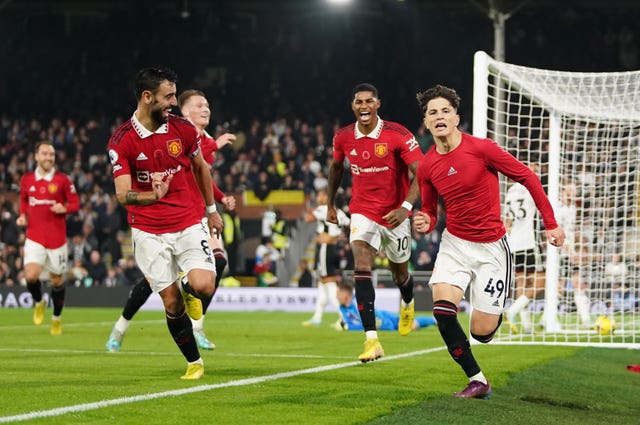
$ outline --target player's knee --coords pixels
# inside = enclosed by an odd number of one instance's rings
[[[472,337],[478,341],[482,343],[487,343],[491,341],[495,335],[495,334],[501,325],[502,321],[502,315],[500,315],[498,319],[498,322],[494,330],[486,334],[482,334],[471,332],[470,332]]]

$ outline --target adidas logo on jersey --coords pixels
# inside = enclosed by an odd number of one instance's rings
[[[141,161],[146,160],[148,159],[144,153],[142,152],[141,152],[136,159],[136,160]]]
[[[30,186],[29,191],[30,192],[35,192],[36,190],[35,186],[31,185],[33,186]]]
[[[450,176],[458,173],[457,172],[452,166],[451,166],[449,170],[447,175]]]
[[[354,147],[350,153],[350,155],[355,156],[357,156],[357,152]]]

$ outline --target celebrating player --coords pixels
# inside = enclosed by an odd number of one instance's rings
[[[372,264],[378,250],[384,252],[388,258],[393,281],[399,288],[401,295],[399,333],[404,336],[410,332],[414,317],[413,279],[408,270],[408,262],[411,252],[411,232],[409,216],[418,195],[417,184],[414,179],[410,186],[409,169],[414,176],[422,152],[412,133],[400,124],[382,120],[377,114],[381,104],[376,87],[370,84],[364,83],[356,86],[352,92],[351,107],[357,121],[336,131],[333,142],[334,154],[329,174],[327,221],[338,224],[334,200],[344,172],[344,160],[348,159],[352,176],[353,195],[349,205],[351,216],[350,243],[353,251],[355,266],[354,274],[356,297],[366,337],[364,351],[357,357],[363,362],[374,361],[385,353],[377,337],[374,304],[375,292],[372,281]]]
[[[196,127],[201,137],[201,149],[205,160],[210,166],[215,160],[215,151],[235,140],[235,136],[227,132],[215,140],[205,130],[209,123],[211,113],[208,102],[203,92],[196,90],[185,90],[176,100],[183,116],[189,119]],[[107,351],[114,352],[120,351],[123,338],[133,317],[151,295],[152,291],[146,279],[140,279],[135,285],[130,292],[120,317],[114,326],[106,344]],[[211,350],[215,349],[215,344],[206,337],[203,326],[205,314],[214,295],[199,300],[191,297],[184,292],[187,312],[192,322],[193,331],[198,347],[202,349]],[[220,236],[216,235],[209,238],[216,269],[216,274],[214,294],[218,287],[227,263],[224,250]],[[229,210],[234,210],[236,205],[235,197],[225,195],[225,194],[213,183],[214,199],[221,203]],[[189,179],[197,204],[202,204],[202,198],[199,193],[198,187],[194,179]],[[203,217],[203,226],[208,227],[206,217]],[[203,204],[200,209],[204,211]]]
[[[64,275],[67,269],[66,214],[78,212],[80,205],[79,198],[72,182],[67,175],[55,170],[55,149],[50,142],[39,142],[35,150],[36,171],[25,173],[20,182],[20,214],[16,221],[19,226],[27,226],[26,240],[24,247],[24,265],[27,287],[34,300],[34,324],[39,325],[43,323],[46,303],[42,296],[42,285],[40,279],[43,268],[49,272],[51,281],[51,297],[53,304],[53,312],[50,330],[51,335],[58,335],[62,333],[61,318],[65,295]]]
[[[557,225],[551,205],[536,174],[490,139],[482,139],[460,132],[457,128],[460,118],[457,112],[461,97],[452,89],[438,85],[418,94],[417,99],[424,114],[424,124],[434,137],[435,145],[425,154],[417,170],[422,206],[414,217],[415,230],[427,233],[434,229],[437,219],[438,195],[444,200],[447,219],[433,273],[429,283],[433,291],[434,313],[442,337],[453,359],[462,367],[471,382],[461,391],[453,394],[459,397],[489,398],[491,387],[472,354],[469,342],[457,318],[458,306],[469,286],[473,308],[470,333],[477,340],[486,344],[492,339],[502,320],[502,313],[511,280],[512,262],[504,225],[501,219],[498,171],[525,186],[533,198],[544,222],[548,240],[554,246],[562,246],[565,237],[562,229]]]
[[[200,379],[204,373],[204,368],[192,330],[192,324],[186,313],[177,280],[181,269],[186,275],[189,282],[183,282],[183,289],[200,298],[212,297],[215,286],[215,268],[208,241],[210,233],[221,234],[222,222],[215,206],[210,173],[200,149],[200,136],[194,125],[185,119],[170,114],[170,109],[176,105],[176,74],[169,69],[153,67],[140,70],[136,77],[135,94],[138,100],[137,109],[129,120],[119,127],[109,141],[109,156],[112,164],[117,198],[128,209],[128,221],[132,228],[136,262],[154,291],[158,292],[164,304],[169,331],[189,364],[182,379]],[[194,177],[206,207],[209,232],[201,223],[203,213],[195,202],[190,182]]]

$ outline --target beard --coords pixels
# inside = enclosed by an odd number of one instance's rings
[[[166,123],[167,122],[167,118],[163,115],[163,109],[155,109],[157,110],[152,110],[150,115],[152,119],[158,126]]]

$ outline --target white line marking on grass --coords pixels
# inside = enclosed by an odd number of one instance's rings
[[[18,348],[0,348],[0,352],[19,353],[42,353],[65,354],[104,354],[109,356],[128,355],[147,355],[156,356],[175,355],[175,351],[161,352],[151,352],[145,351],[141,352],[133,351],[123,351],[116,353],[110,353],[103,350],[83,350],[61,349]],[[297,358],[320,359],[342,359],[353,358],[350,356],[327,356],[317,355],[295,354],[264,354],[242,353],[224,353],[216,352],[214,356],[239,357],[268,358]]]
[[[201,392],[223,388],[251,385],[309,374],[325,372],[360,365],[361,362],[351,362],[341,363],[304,369],[288,372],[284,372],[266,376],[241,379],[218,384],[202,385],[189,388],[152,393],[82,404],[74,405],[46,410],[36,411],[17,415],[0,417],[0,423],[17,422],[39,418],[59,416],[67,414],[99,409],[111,406],[126,404],[137,402]],[[377,361],[388,361],[441,351],[447,348],[443,346],[434,348],[405,353],[381,358]]]
[[[63,325],[65,328],[70,327],[83,327],[106,326],[113,326],[116,321],[102,322],[64,322],[63,320]],[[0,331],[7,330],[16,330],[31,329],[38,330],[44,328],[40,326],[36,326],[32,324],[24,324],[20,325],[0,326]],[[166,320],[136,320],[132,325],[132,326],[144,324],[166,324]]]

